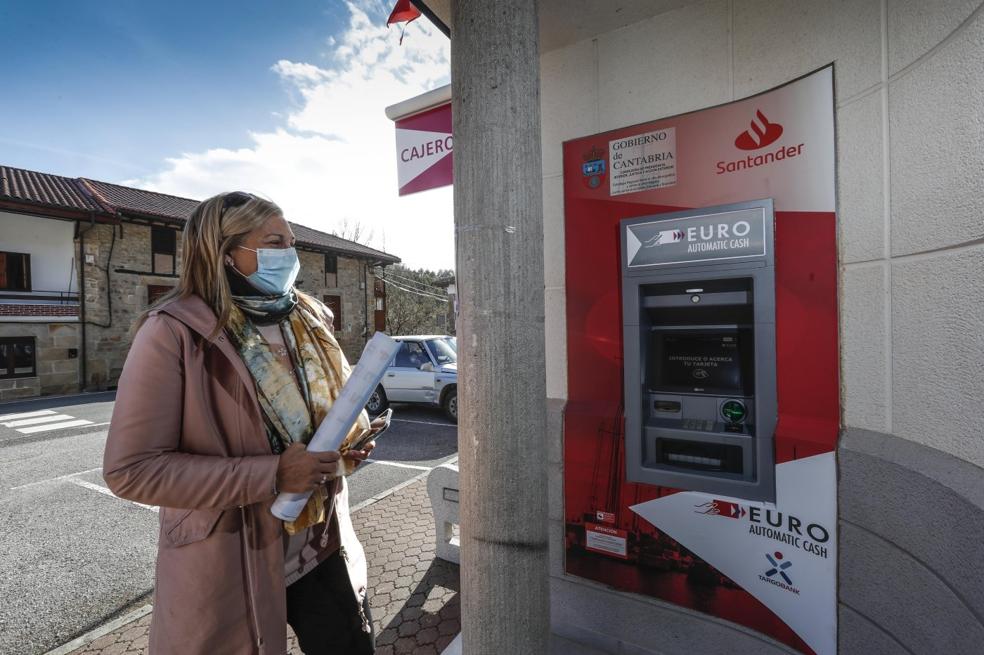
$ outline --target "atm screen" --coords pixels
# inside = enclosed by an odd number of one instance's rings
[[[728,331],[674,333],[654,331],[651,336],[648,371],[648,386],[651,391],[664,392],[691,392],[717,394],[751,395],[753,387],[752,354],[751,332],[744,330],[728,330]]]

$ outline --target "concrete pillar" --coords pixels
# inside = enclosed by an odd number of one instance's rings
[[[540,126],[538,26],[536,0],[455,0],[452,4],[452,91],[454,139],[454,203],[459,304],[459,439],[461,498],[461,586],[463,651],[466,655],[539,654],[548,652],[549,620],[545,406],[542,193]]]

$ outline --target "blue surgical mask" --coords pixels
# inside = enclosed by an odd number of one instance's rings
[[[295,248],[262,248],[254,250],[243,246],[238,247],[255,252],[257,257],[257,271],[245,278],[258,290],[269,295],[282,295],[288,292],[293,286],[300,269],[300,265]]]

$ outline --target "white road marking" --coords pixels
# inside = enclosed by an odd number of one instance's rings
[[[50,483],[66,480],[81,475],[102,470],[101,467],[96,467],[91,469],[47,479],[32,482],[10,488],[10,491],[17,490]]]
[[[41,410],[39,411],[12,414],[0,415],[0,421],[14,420],[39,416],[56,414],[51,410]]]
[[[31,434],[53,430],[86,425],[86,426],[91,425],[91,421],[83,419],[77,419],[69,421],[52,424],[47,424],[17,429],[18,432],[25,434]]]
[[[83,487],[120,500],[126,500],[116,496],[107,488],[97,484],[82,480],[71,478],[68,480],[73,484]],[[160,508],[144,504],[133,501],[126,501],[140,507],[154,512],[158,512]]]
[[[396,422],[401,422],[419,424],[438,426],[442,427],[457,428],[457,424],[443,423],[435,422],[393,418],[391,421]]]
[[[55,414],[51,415],[38,417],[27,418],[1,423],[8,428],[15,428],[23,426],[47,423],[58,421],[71,420],[75,418],[75,417],[65,414]]]
[[[383,460],[367,459],[367,463],[387,465],[390,466],[424,471],[428,471],[432,470],[432,467],[418,466]]]

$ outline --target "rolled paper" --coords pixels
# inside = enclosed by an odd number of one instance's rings
[[[376,332],[367,344],[356,366],[307,446],[307,450],[314,452],[338,451],[357,420],[358,416],[381,379],[400,346],[399,342],[380,332]],[[301,514],[312,492],[280,494],[272,504],[271,513],[285,521],[293,521]]]

